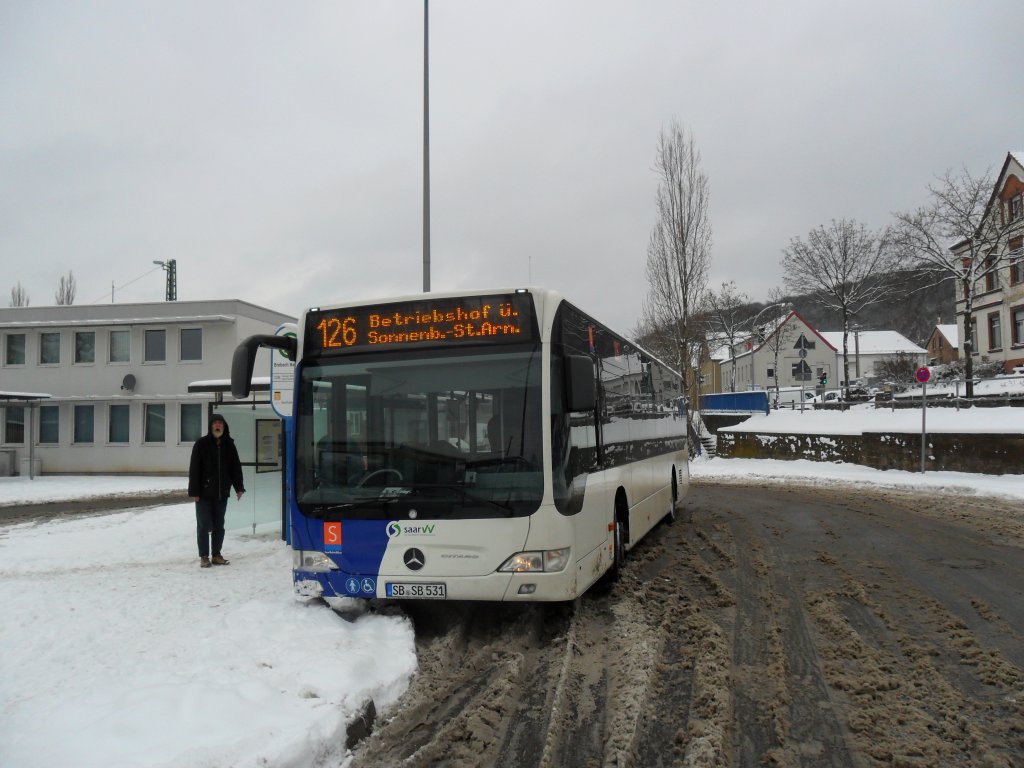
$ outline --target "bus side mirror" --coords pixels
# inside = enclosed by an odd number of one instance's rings
[[[590,357],[579,355],[568,355],[566,360],[568,411],[573,412],[593,411],[596,407],[596,382],[593,362]]]
[[[231,389],[233,397],[237,399],[247,398],[250,392],[252,377],[256,355],[260,347],[267,347],[282,350],[288,359],[294,361],[297,356],[297,342],[295,338],[290,336],[264,335],[255,335],[247,338],[238,345],[233,353],[231,371]]]

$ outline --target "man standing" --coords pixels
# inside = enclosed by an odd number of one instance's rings
[[[221,551],[225,533],[224,525],[227,502],[232,486],[236,492],[236,499],[240,499],[245,490],[240,459],[224,418],[218,414],[213,414],[210,419],[209,432],[194,443],[190,462],[188,494],[196,502],[197,540],[201,567],[205,568],[214,565],[226,565],[230,562],[223,557]],[[209,553],[212,545],[212,559]]]

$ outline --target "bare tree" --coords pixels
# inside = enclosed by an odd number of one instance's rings
[[[709,346],[724,343],[728,345],[731,364],[730,372],[729,391],[735,391],[736,372],[735,365],[736,347],[748,331],[748,312],[749,296],[738,291],[734,281],[722,282],[719,292],[709,291],[705,297],[705,316],[707,325]]]
[[[935,283],[951,279],[956,280],[964,303],[963,345],[967,397],[973,397],[973,347],[972,330],[974,303],[979,281],[1003,267],[1011,257],[1005,238],[1008,228],[999,216],[986,216],[993,187],[990,173],[975,178],[965,167],[957,177],[949,170],[928,188],[931,198],[930,202],[914,211],[896,214],[897,223],[894,232],[894,244],[911,266],[932,273]]]
[[[648,243],[646,269],[648,288],[642,324],[649,329],[663,329],[670,335],[686,391],[690,390],[694,351],[703,340],[696,318],[706,287],[712,231],[708,213],[709,199],[708,179],[701,167],[701,158],[692,136],[678,122],[674,122],[660,133],[656,153],[655,170],[659,178],[657,194],[657,218]]]
[[[908,354],[904,352],[896,352],[879,360],[875,365],[876,375],[880,376],[884,381],[895,383],[904,386],[913,382],[915,378],[915,372],[918,366],[915,360]]]
[[[29,306],[30,300],[27,292],[19,281],[11,290],[9,307],[25,307]]]
[[[784,249],[782,263],[786,285],[792,293],[811,293],[823,307],[839,312],[842,320],[844,365],[843,380],[847,396],[849,392],[849,355],[848,342],[851,318],[865,308],[887,299],[898,287],[885,279],[899,266],[896,254],[890,246],[888,231],[872,232],[859,222],[843,219],[811,230],[805,242],[795,237],[788,248]]]
[[[798,327],[785,323],[792,311],[792,305],[785,300],[784,294],[781,288],[776,287],[770,290],[768,296],[769,306],[759,314],[765,314],[766,310],[774,308],[774,315],[763,327],[753,329],[756,335],[761,337],[765,346],[773,355],[773,372],[776,392],[775,400],[777,404],[779,387],[779,357],[781,350],[789,346],[793,340]]]
[[[76,282],[72,271],[69,270],[67,276],[60,276],[58,289],[55,294],[55,301],[58,306],[68,305],[72,305],[74,301],[76,293]]]

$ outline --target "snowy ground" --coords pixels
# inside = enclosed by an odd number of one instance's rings
[[[195,550],[194,506],[185,504],[0,527],[0,647],[0,764],[6,768],[37,766],[308,766],[325,756],[344,757],[345,725],[369,697],[381,708],[398,698],[416,667],[412,626],[404,618],[365,614],[351,624],[321,604],[301,604],[293,598],[290,580],[291,554],[276,535],[245,537],[229,532],[225,548],[231,565],[200,570]],[[42,478],[0,478],[0,504],[159,490],[169,487],[166,478]]]
[[[307,766],[323,761],[336,764],[343,758],[344,727],[368,697],[382,709],[401,695],[417,666],[411,623],[400,617],[364,614],[350,623],[320,604],[299,604],[291,594],[289,549],[274,535],[245,536],[229,533],[225,550],[231,566],[199,570],[195,554],[193,506],[185,504],[0,527],[0,647],[0,764],[6,768],[41,766]],[[870,484],[920,489],[925,500],[928,493],[989,494],[1024,498],[1021,476],[886,472],[851,465],[749,460],[700,459],[690,465],[694,480]],[[159,491],[181,487],[181,478],[0,478],[0,524],[4,505]]]

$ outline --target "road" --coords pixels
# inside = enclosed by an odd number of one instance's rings
[[[413,604],[381,610],[407,610],[415,621],[420,670],[401,701],[356,747],[351,766],[548,766],[555,768],[602,766],[1024,766],[1024,512],[1012,501],[849,488],[832,488],[694,485],[686,501],[693,521],[661,525],[633,551],[620,580],[567,605]]]

